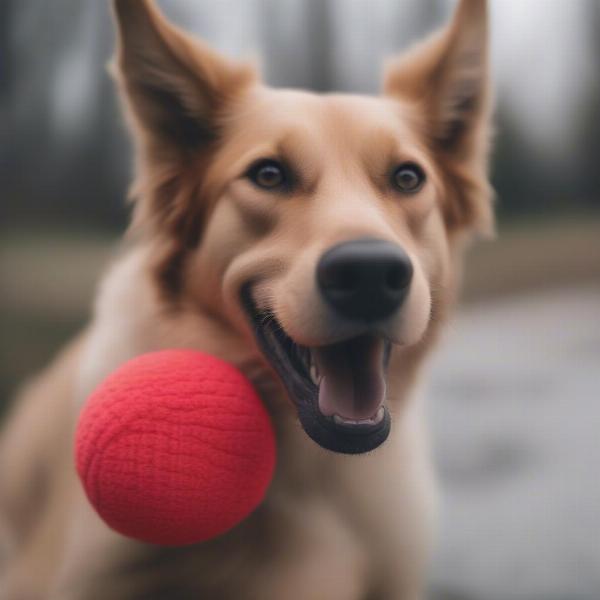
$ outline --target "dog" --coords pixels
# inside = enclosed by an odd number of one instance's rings
[[[246,599],[251,600],[415,600],[423,598],[435,523],[436,499],[423,406],[416,389],[420,370],[455,302],[464,248],[470,239],[493,231],[493,194],[487,176],[492,111],[486,0],[461,0],[448,26],[387,65],[382,95],[375,97],[269,88],[260,82],[253,65],[229,60],[168,23],[150,0],[113,0],[118,36],[114,72],[137,150],[132,222],[124,250],[102,280],[92,322],[22,394],[3,432],[0,457],[1,599],[10,600]],[[161,548],[126,539],[108,528],[91,509],[76,478],[72,456],[73,425],[88,393],[109,373],[132,356],[164,348],[191,348],[211,353],[236,365],[251,379],[273,420],[279,454],[275,476],[264,502],[246,521],[216,540],[181,548]]]

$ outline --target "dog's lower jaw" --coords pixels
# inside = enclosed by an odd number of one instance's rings
[[[254,333],[257,344],[265,359],[277,373],[286,390],[291,403],[295,406],[300,424],[308,436],[322,448],[343,454],[363,454],[380,446],[388,437],[391,424],[390,414],[385,404],[386,386],[386,370],[390,352],[390,343],[369,335],[364,335],[334,344],[312,348],[300,346],[291,338],[270,311],[258,309],[253,299],[251,287],[248,283],[241,292],[241,301]]]

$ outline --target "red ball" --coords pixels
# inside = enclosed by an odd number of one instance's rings
[[[204,353],[187,350],[168,350],[143,355],[127,362],[104,380],[88,399],[80,417],[76,434],[76,467],[90,502],[105,522],[119,533],[147,542],[164,545],[184,545],[204,541],[224,533],[246,518],[262,501],[272,478],[275,464],[275,439],[268,413],[248,379],[232,365]]]

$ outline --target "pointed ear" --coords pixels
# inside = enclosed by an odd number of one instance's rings
[[[151,150],[183,152],[196,149],[213,140],[217,134],[216,118],[226,104],[254,78],[253,72],[248,66],[235,64],[221,56],[197,40],[193,39],[166,21],[151,0],[114,0],[113,4],[117,25],[117,49],[114,71],[121,84],[139,134]]]
[[[154,270],[160,289],[174,296],[181,290],[184,259],[189,248],[195,247],[200,240],[210,199],[203,197],[203,174],[221,132],[221,125],[234,100],[238,100],[256,78],[252,67],[227,60],[198,40],[192,38],[167,22],[151,0],[112,0],[117,27],[117,51],[112,70],[119,84],[138,148],[135,178],[130,194],[135,201],[132,230],[153,240],[155,249]]]
[[[461,0],[450,25],[388,66],[384,88],[386,94],[409,102],[419,109],[433,150],[438,156],[448,181],[444,210],[445,217],[450,230],[473,229],[485,235],[493,232],[492,193],[487,176],[489,148],[491,133],[491,89],[489,73],[488,20],[486,0]]]
[[[461,144],[467,144],[478,133],[488,125],[490,96],[487,4],[486,0],[461,0],[453,19],[449,26],[390,65],[387,71],[385,83],[385,93],[423,103],[428,119],[429,133],[442,150],[461,152]]]

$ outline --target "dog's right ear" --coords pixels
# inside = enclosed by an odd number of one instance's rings
[[[392,97],[407,100],[421,112],[426,133],[431,147],[438,157],[449,180],[446,190],[460,190],[461,193],[446,194],[444,212],[448,226],[454,230],[476,230],[485,235],[493,231],[492,191],[487,180],[487,172],[491,126],[491,95],[489,69],[488,0],[460,0],[452,20],[448,26],[395,61],[389,67],[385,83],[385,92]]]
[[[125,97],[142,143],[142,149],[153,154],[178,153],[197,150],[217,137],[217,118],[228,102],[254,79],[254,71],[246,65],[234,63],[221,56],[199,41],[190,37],[166,21],[151,0],[112,0],[118,28],[117,53],[113,70],[125,93]]]

